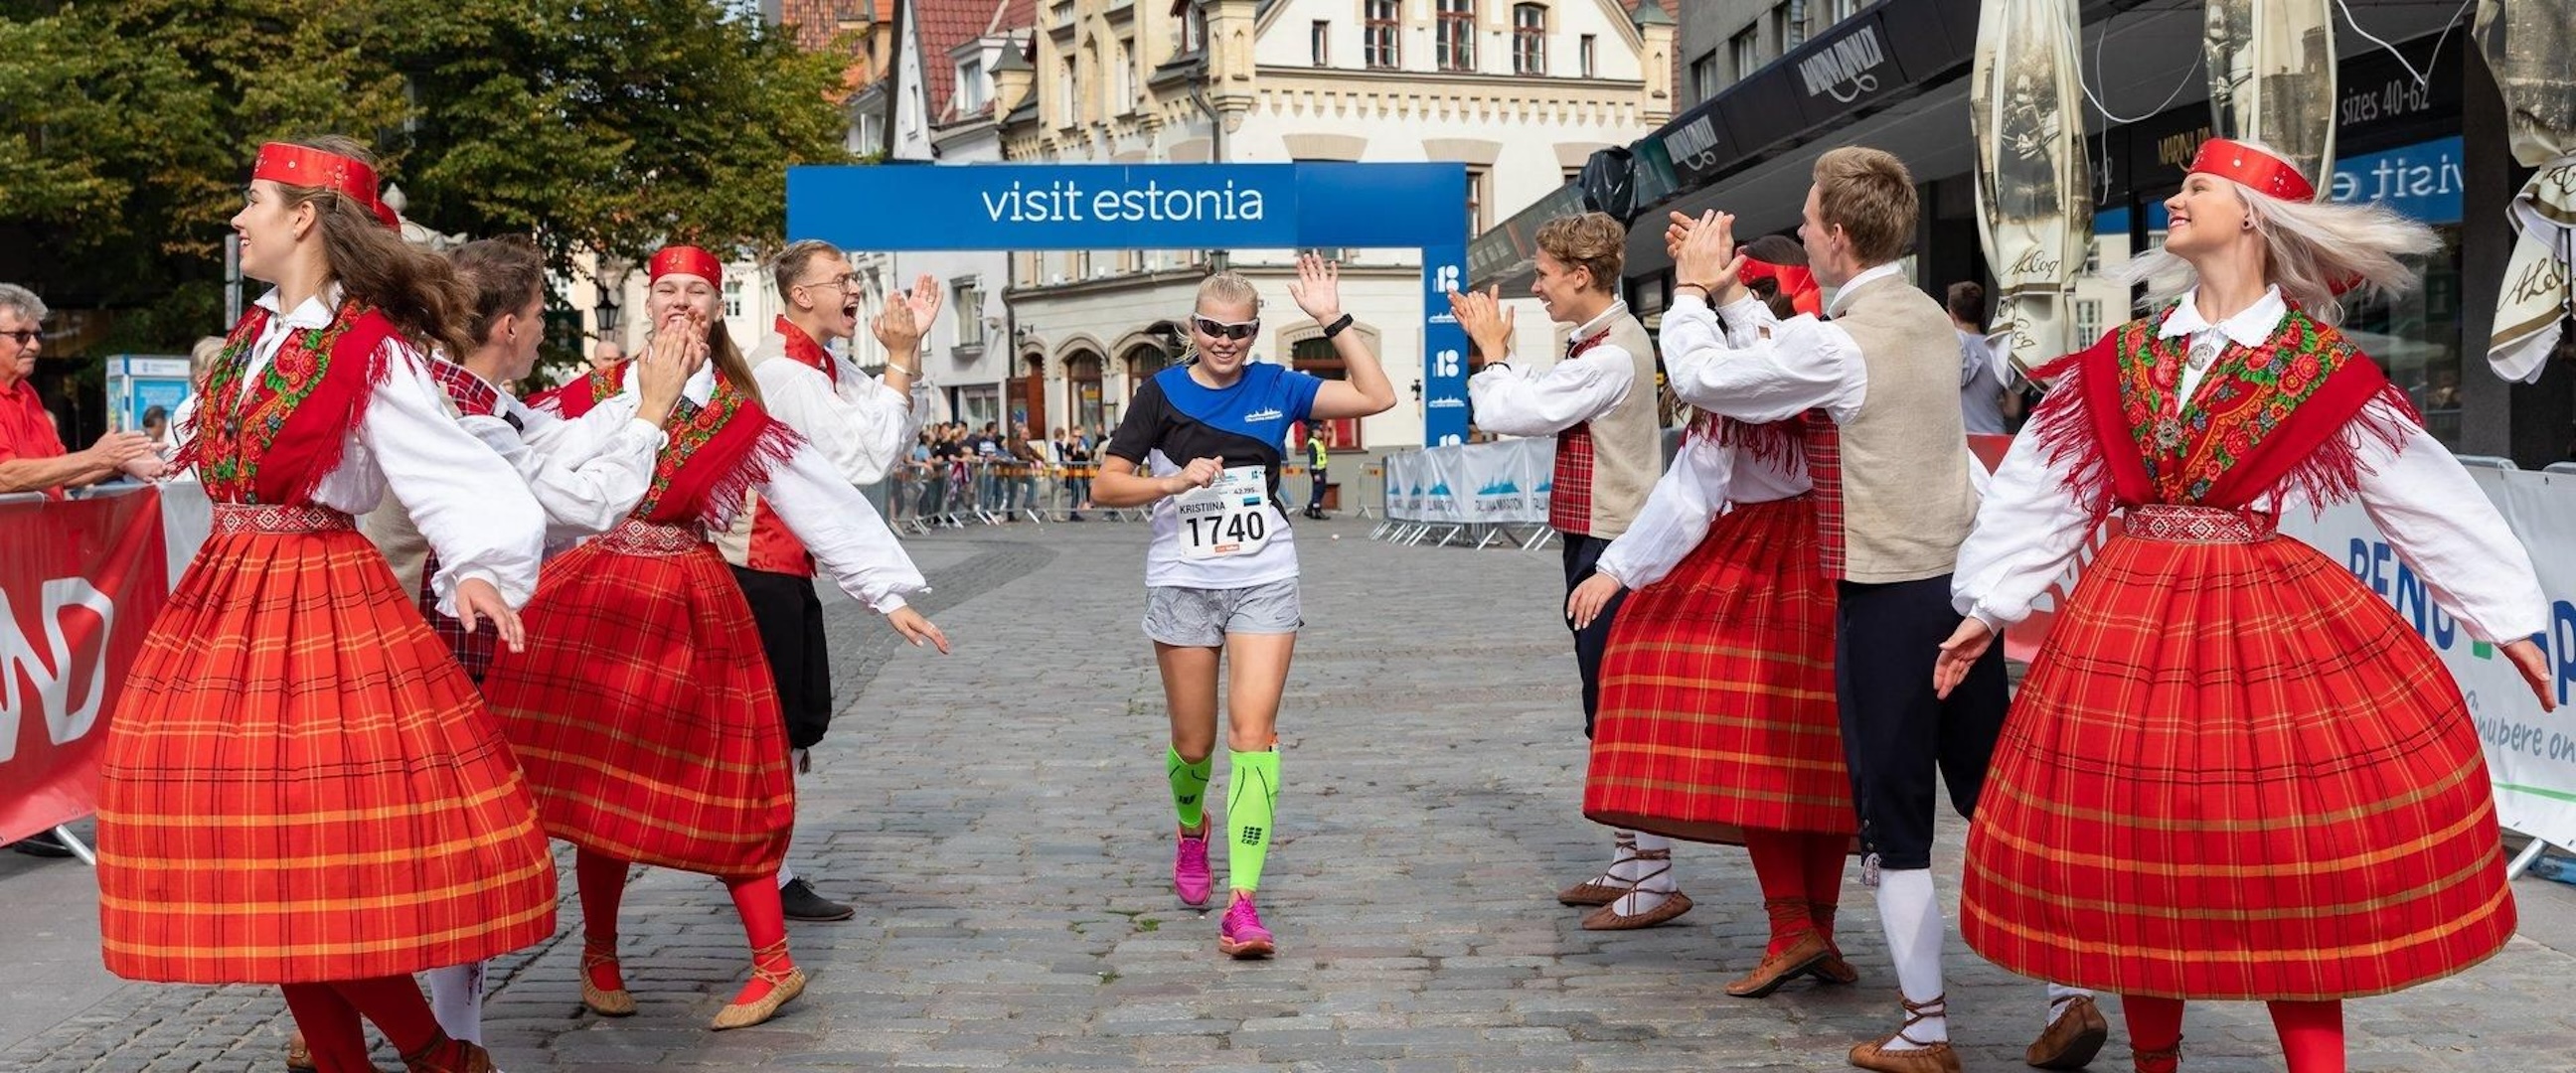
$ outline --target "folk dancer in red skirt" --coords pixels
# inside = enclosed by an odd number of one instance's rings
[[[918,344],[939,306],[940,284],[924,275],[912,293],[890,295],[875,330],[889,356],[882,374],[871,379],[826,348],[854,335],[862,294],[846,257],[828,242],[805,240],[789,244],[769,264],[785,311],[745,359],[767,413],[802,436],[854,487],[882,482],[913,442],[930,401],[918,381]],[[811,749],[823,739],[832,715],[831,671],[812,557],[754,492],[750,504],[715,541],[749,605],[768,660],[798,778],[811,770]],[[836,921],[854,916],[854,908],[825,898],[784,861],[778,876],[784,913],[789,920]]]
[[[2063,572],[2099,521],[2116,508],[2126,523],[2086,568],[2032,665],[1998,746],[1987,800],[1970,833],[1961,930],[1978,952],[2014,971],[2121,992],[2139,1071],[2177,1068],[2184,999],[2267,1000],[2292,1073],[2343,1071],[2341,1000],[2396,991],[2461,971],[2495,953],[2516,930],[2480,741],[2454,681],[2419,635],[2335,560],[2274,530],[2279,515],[2355,498],[2473,637],[2497,642],[2550,708],[2543,656],[2529,637],[2545,628],[2547,606],[2524,548],[2457,461],[2423,429],[2403,393],[2340,331],[2338,289],[2361,284],[2392,294],[2416,282],[2399,258],[2437,248],[2430,231],[2379,206],[2318,205],[2310,180],[2261,145],[2213,139],[2201,148],[2170,211],[2167,245],[2122,273],[2129,281],[2180,279],[2155,311],[2052,366],[2057,385],[2003,463],[1958,565],[1956,603],[1971,616],[1944,647],[1936,679],[1944,687]]]
[[[1804,462],[1804,421],[1750,425],[1698,411],[1678,453],[1632,526],[1603,553],[1595,575],[1572,593],[1567,613],[1582,625],[1622,589],[1635,589],[1612,630],[1603,666],[1600,716],[1592,749],[1584,813],[1596,822],[1683,839],[1747,847],[1770,922],[1770,942],[1758,966],[1726,987],[1731,995],[1760,999],[1803,974],[1836,984],[1856,983],[1859,974],[1841,957],[1832,928],[1855,826],[1835,699],[1833,653],[1834,590],[1819,570],[1815,510]],[[1795,295],[1774,289],[1768,305],[1794,314]],[[1726,325],[1739,344],[1752,336],[1750,317]],[[1768,266],[1750,261],[1742,275],[1777,279]]]
[[[721,264],[704,250],[676,245],[650,259],[652,346],[674,353],[701,347],[712,360],[691,377],[669,419],[650,489],[616,528],[550,563],[529,612],[533,639],[524,654],[498,654],[485,690],[528,774],[548,833],[574,843],[584,920],[583,1002],[607,1017],[635,1013],[616,955],[616,914],[631,862],[712,874],[727,883],[753,951],[753,978],[712,1022],[720,1030],[762,1023],[802,991],[806,980],[789,953],[776,880],[793,821],[794,789],[777,700],[749,609],[706,534],[724,529],[755,487],[847,592],[881,613],[911,642],[947,649],[945,637],[902,600],[926,585],[870,505],[801,437],[767,415],[717,312]],[[618,365],[541,396],[539,406],[573,419],[638,389]]]
[[[1552,436],[1556,442],[1549,503],[1549,522],[1563,540],[1562,564],[1568,594],[1593,575],[1598,558],[1640,512],[1662,466],[1653,340],[1617,294],[1627,230],[1610,215],[1589,213],[1547,222],[1536,234],[1536,271],[1531,288],[1554,322],[1574,325],[1566,355],[1543,370],[1516,371],[1508,363],[1513,337],[1512,317],[1499,303],[1499,291],[1450,293],[1451,309],[1475,346],[1477,369],[1468,384],[1474,422],[1485,431],[1520,436]],[[1594,907],[1581,921],[1588,931],[1652,927],[1678,917],[1693,906],[1672,875],[1671,842],[1659,833],[1614,828],[1614,857],[1603,873],[1563,890],[1558,897],[1565,906]],[[1604,655],[1624,594],[1612,595],[1587,624],[1565,619],[1574,638],[1587,740],[1595,735]]]
[[[1862,881],[1873,887],[1907,1019],[1896,1033],[1851,1048],[1852,1065],[1886,1073],[1955,1073],[1961,1066],[1948,1041],[1942,950],[1945,929],[1930,867],[1936,808],[1942,788],[1961,815],[1974,815],[2008,698],[2000,651],[1972,664],[1959,692],[1938,697],[1928,681],[1939,641],[1958,627],[1949,592],[1958,547],[1974,521],[1976,502],[1956,388],[1956,335],[1941,305],[1905,281],[1898,260],[1919,224],[1916,187],[1902,162],[1880,150],[1845,146],[1819,156],[1803,212],[1802,241],[1817,282],[1836,288],[1827,321],[1803,315],[1783,321],[1745,293],[1729,215],[1674,216],[1666,234],[1680,286],[1665,322],[1666,370],[1677,394],[1720,416],[1754,424],[1803,419],[1803,451],[1817,515],[1820,570],[1835,586],[1835,678],[1840,727],[1864,859]],[[2108,1038],[2108,1027],[2087,991],[2051,984],[2040,1036],[2024,1053],[2040,1069],[2073,1069],[2088,1064]],[[1721,333],[1712,304],[1752,330]]]
[[[472,298],[463,321],[475,348],[457,361],[433,352],[423,360],[457,422],[509,461],[545,511],[549,547],[564,546],[612,527],[646,491],[664,435],[660,429],[694,367],[658,352],[638,359],[639,391],[570,421],[528,407],[501,387],[531,375],[543,333],[545,265],[537,247],[522,239],[487,239],[465,244],[449,256]],[[384,555],[406,590],[418,592],[421,612],[479,686],[495,652],[493,630],[466,630],[460,621],[439,611],[430,580],[439,572],[438,558],[401,502],[390,500],[357,520],[360,528]],[[482,962],[431,970],[426,974],[433,1010],[450,1037],[481,1043]]]
[[[526,784],[474,687],[352,520],[392,491],[440,555],[428,585],[466,630],[521,640],[510,606],[534,588],[544,515],[506,464],[455,423],[421,361],[429,346],[461,350],[462,295],[446,262],[403,245],[361,148],[337,137],[261,147],[244,209],[234,219],[245,274],[276,284],[237,325],[182,415],[181,465],[193,467],[215,504],[214,530],[151,630],[112,721],[100,801],[102,951],[109,969],[132,979],[201,983],[278,983],[320,1069],[334,1073],[373,1071],[359,1018],[372,1020],[415,1072],[490,1069],[481,1047],[445,1035],[409,974],[477,961],[548,938],[554,927],[554,871]]]

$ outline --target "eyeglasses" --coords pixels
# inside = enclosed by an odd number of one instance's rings
[[[12,340],[21,347],[26,346],[40,339],[43,333],[40,329],[21,329],[8,331],[0,331],[0,338],[7,338]]]
[[[1259,327],[1259,319],[1242,322],[1228,322],[1193,314],[1191,321],[1195,330],[1210,336],[1235,341],[1247,339],[1256,335]]]
[[[801,282],[793,285],[797,287],[818,287],[831,286],[846,290],[853,288],[857,282],[857,278],[855,274]]]

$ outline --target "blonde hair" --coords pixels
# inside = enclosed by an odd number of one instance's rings
[[[1258,291],[1248,279],[1231,270],[1222,270],[1210,274],[1199,284],[1194,299],[1193,310],[1211,301],[1227,304],[1248,304],[1257,318],[1262,306]]]
[[[2346,289],[2392,297],[2413,289],[2419,278],[2399,257],[2427,254],[2439,249],[2442,242],[2432,229],[2377,203],[2355,204],[2297,201],[2271,197],[2235,181],[2226,179],[2246,208],[2253,229],[2264,238],[2266,281],[2280,287],[2283,297],[2320,323],[2339,325],[2346,310],[2336,286],[2353,280]],[[2125,285],[2146,285],[2148,305],[2159,306],[2191,290],[2198,282],[2196,269],[2161,245],[2103,276]],[[2273,157],[2281,155],[2258,142],[2243,142]]]
[[[1818,157],[1811,174],[1817,190],[1819,219],[1827,226],[1843,228],[1853,253],[1863,264],[1883,264],[1900,258],[1913,240],[1919,214],[1918,195],[1909,171],[1899,158],[1882,150],[1860,146],[1846,146],[1830,150]]]
[[[1590,271],[1592,290],[1616,293],[1621,277],[1627,229],[1615,218],[1601,212],[1586,212],[1581,215],[1551,219],[1541,225],[1533,238],[1537,248],[1568,268],[1583,268]]]

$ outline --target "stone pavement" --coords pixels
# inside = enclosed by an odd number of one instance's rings
[[[1171,820],[1161,778],[1162,702],[1139,632],[1142,526],[1100,523],[979,529],[914,538],[910,546],[939,589],[920,602],[960,645],[952,658],[912,651],[849,600],[829,601],[842,714],[806,783],[794,863],[860,912],[849,923],[790,926],[813,986],[769,1026],[715,1035],[702,1027],[744,974],[742,938],[721,888],[703,877],[649,870],[627,897],[624,954],[642,1015],[612,1022],[579,1013],[569,882],[561,938],[499,964],[486,1029],[508,1070],[899,1069],[1834,1070],[1850,1042],[1894,1026],[1893,984],[1865,889],[1847,887],[1844,932],[1864,983],[1838,991],[1798,983],[1765,1002],[1729,999],[1720,988],[1759,955],[1760,901],[1740,850],[1684,847],[1677,867],[1699,907],[1675,925],[1639,933],[1585,933],[1552,893],[1600,864],[1608,839],[1575,812],[1583,756],[1568,639],[1552,612],[1560,574],[1554,552],[1399,549],[1364,540],[1365,522],[1300,523],[1308,623],[1284,710],[1281,836],[1271,855],[1262,904],[1284,950],[1274,962],[1229,963],[1214,952],[1215,916],[1181,908],[1167,888]],[[0,1071],[276,1070],[285,1028],[273,989],[122,986],[62,954],[95,933],[85,873],[15,857],[0,861],[0,900],[73,923],[0,939],[0,965],[23,949],[56,955],[40,987],[1,992],[59,1018],[0,1038]],[[2446,982],[2352,1005],[2353,1068],[2362,1072],[2576,1069],[2576,964],[2565,951],[2576,891],[2526,879],[2524,936],[2491,963]],[[1953,938],[1952,1008],[1970,1069],[2014,1070],[2043,1013],[2039,988],[1977,961]],[[2278,1069],[2260,1007],[2195,1006],[2187,1032],[2192,1073]],[[1942,875],[1955,877],[1962,824],[1950,823]],[[2127,1069],[2118,1033],[2095,1070]]]

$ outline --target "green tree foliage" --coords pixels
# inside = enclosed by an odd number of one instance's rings
[[[668,239],[753,248],[776,243],[783,229],[783,169],[792,164],[846,162],[840,58],[799,52],[790,36],[694,0],[0,0],[0,278],[37,284],[61,306],[118,309],[111,347],[171,349],[219,328],[222,239],[259,141],[320,132],[349,133],[373,144],[409,200],[405,214],[434,230],[475,235],[533,231],[562,271],[578,249],[634,260]]]

